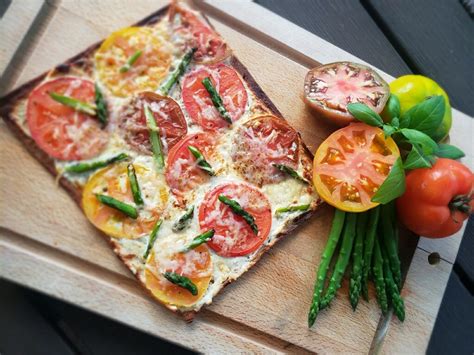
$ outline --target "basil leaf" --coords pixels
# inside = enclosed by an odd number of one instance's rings
[[[387,110],[392,121],[394,120],[392,119],[399,117],[400,115],[400,102],[397,96],[393,94],[391,94],[387,102],[386,106],[386,110]]]
[[[394,133],[397,131],[396,128],[391,125],[385,124],[383,125],[383,129],[385,137],[385,138],[389,137]]]
[[[393,117],[390,123],[391,123],[391,125],[397,129],[400,128],[400,121],[398,117]]]
[[[366,105],[361,103],[352,103],[347,105],[348,110],[356,119],[365,123],[372,126],[379,127],[383,126],[383,121],[381,117],[375,112]]]
[[[423,151],[427,154],[433,154],[438,147],[435,141],[430,137],[426,134],[420,131],[406,128],[403,128],[399,131],[412,145],[417,144],[421,145]]]
[[[438,146],[434,153],[437,156],[443,158],[455,159],[459,159],[465,156],[465,154],[463,151],[456,147],[448,144],[438,144]]]
[[[404,163],[404,168],[407,170],[411,170],[419,168],[428,168],[432,166],[431,157],[425,155],[421,148],[420,149],[418,145],[414,144]]]
[[[406,187],[405,175],[403,165],[401,158],[398,158],[395,162],[390,171],[387,177],[372,198],[371,201],[383,204],[387,203],[402,195],[405,191]]]
[[[438,95],[439,96],[433,96],[413,107],[404,114],[402,118],[404,121],[408,121],[408,126],[404,126],[404,127],[418,130],[432,136],[436,131],[442,122],[445,110],[445,102],[443,97]]]

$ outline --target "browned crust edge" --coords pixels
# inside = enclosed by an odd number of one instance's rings
[[[32,138],[25,134],[13,118],[12,113],[19,100],[25,99],[36,86],[45,79],[51,71],[47,71],[14,90],[0,99],[0,115],[12,132],[28,151],[33,156],[54,176],[57,177],[54,160],[39,147]],[[235,55],[231,55],[230,60],[232,67],[236,69],[253,93],[275,116],[284,119],[281,113],[255,80],[248,70]],[[319,199],[312,209],[298,216],[285,226],[282,232],[276,235],[272,242],[264,246],[255,256],[241,276],[257,263],[263,255],[278,241],[289,234],[311,217],[322,202]],[[86,58],[101,45],[102,41],[100,41],[55,67],[53,71],[67,73],[75,65],[81,66]],[[58,182],[72,197],[81,209],[82,189],[62,176]],[[169,5],[160,9],[134,24],[134,26],[142,26],[156,24],[169,10]],[[127,258],[115,252],[117,246],[115,240],[104,233],[101,233],[118,258],[130,269]],[[166,307],[170,310],[181,315],[186,322],[191,322],[199,311],[176,311]],[[304,154],[312,160],[313,156],[307,146],[300,138]],[[151,292],[141,281],[136,274],[132,272],[144,290],[155,299]],[[222,285],[221,290],[237,279],[229,279]],[[201,13],[206,20],[210,24],[206,16]]]

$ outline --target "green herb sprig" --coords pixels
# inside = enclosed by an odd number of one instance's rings
[[[443,96],[431,96],[424,101],[414,106],[404,114],[400,115],[400,103],[396,95],[392,94],[387,103],[387,111],[390,117],[390,122],[385,123],[379,115],[366,105],[361,103],[352,103],[347,106],[349,112],[358,120],[369,125],[382,128],[386,137],[392,136],[398,145],[409,144],[411,149],[402,163],[400,157],[395,163],[386,179],[372,198],[372,201],[384,204],[402,195],[405,190],[405,171],[420,168],[428,168],[433,165],[437,157],[456,159],[463,157],[464,153],[456,147],[446,144],[442,144],[435,141],[437,129],[442,122],[445,110],[445,102]]]

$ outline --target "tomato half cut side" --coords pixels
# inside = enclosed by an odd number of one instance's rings
[[[152,28],[146,27],[127,27],[111,34],[101,45],[95,55],[95,65],[100,79],[111,92],[114,96],[125,97],[141,91],[151,90],[155,90],[168,73],[171,62],[171,54],[164,44],[167,38],[162,38],[155,33]],[[125,66],[130,58],[140,50],[141,54],[125,73],[120,69]]]
[[[357,102],[365,104],[378,113],[382,111],[389,97],[390,93],[389,86],[377,72],[368,66],[349,62],[337,62],[320,66],[310,70],[306,76],[304,85],[305,101],[321,116],[329,121],[341,126],[346,125],[354,120],[354,117],[348,112],[347,107],[348,104]]]
[[[199,19],[196,15],[191,12],[178,7],[174,10],[181,15],[181,26],[176,30],[180,33],[187,39],[187,44],[189,48],[197,48],[193,58],[197,63],[208,64],[208,65],[222,61],[230,55],[231,51],[227,44],[210,26]]]
[[[247,92],[244,85],[237,72],[232,68],[223,64],[219,64],[214,66],[201,68],[186,75],[183,81],[182,96],[184,105],[192,120],[199,125],[205,130],[214,131],[221,128],[228,127],[228,123],[223,119],[213,104],[210,96],[201,81],[207,77],[209,77],[223,101],[224,106],[228,112],[233,122],[239,120],[245,111],[248,99]]]
[[[339,209],[350,212],[363,212],[378,205],[378,203],[372,202],[371,199],[388,175],[393,164],[400,155],[399,149],[391,137],[385,138],[381,129],[361,123],[353,123],[346,127],[338,130],[329,136],[320,146],[316,152],[314,159],[313,176],[313,181],[318,193],[325,201]]]
[[[225,257],[233,257],[246,255],[258,249],[266,240],[270,231],[272,222],[271,207],[265,195],[255,188],[247,184],[235,183],[226,183],[215,188],[206,194],[199,209],[199,222],[201,230],[215,229],[214,237],[206,244],[218,254]],[[223,195],[238,202],[242,208],[252,215],[258,228],[258,234],[256,235],[247,222],[240,216],[235,214],[230,207],[224,204],[218,200],[219,195]]]
[[[139,215],[137,219],[133,219],[116,210],[101,203],[96,199],[96,194],[102,194],[107,195],[127,204],[134,205],[134,202],[127,173],[127,162],[110,166],[100,170],[90,177],[83,190],[82,205],[85,214],[91,223],[108,235],[115,238],[135,239],[148,235],[151,231],[163,211],[168,199],[167,187],[165,183],[156,173],[152,163],[146,165],[134,163],[137,178],[145,204],[139,211]]]
[[[146,286],[159,301],[166,304],[182,307],[186,307],[191,306],[201,299],[207,290],[212,276],[212,262],[208,246],[202,245],[186,253],[169,253],[165,247],[160,250],[156,248],[147,261],[145,272],[145,280]],[[174,272],[178,274],[189,278],[196,286],[198,290],[198,294],[194,296],[188,290],[170,282],[162,275],[166,272]]]
[[[210,175],[198,167],[196,163],[196,159],[187,147],[192,146],[196,148],[201,152],[208,163],[213,166],[214,157],[216,152],[215,149],[215,141],[211,134],[205,133],[194,133],[186,136],[171,149],[168,156],[165,174],[166,180],[173,194],[182,200],[190,192],[196,187],[204,183],[210,179]]]
[[[49,96],[52,92],[63,95],[94,105],[95,90],[93,82],[75,77],[61,77],[41,84],[30,93],[27,105],[26,117],[31,136],[41,149],[54,158],[62,160],[80,160],[92,158],[100,153],[108,143],[108,133],[100,128],[100,124],[97,119],[84,113],[79,112],[54,100]]]
[[[187,124],[184,116],[178,103],[171,98],[162,96],[152,92],[142,92],[133,98],[128,103],[124,105],[119,114],[119,126],[124,137],[128,144],[136,150],[145,154],[151,154],[151,147],[149,131],[144,112],[144,105],[147,104],[155,119],[156,124],[160,131],[160,136],[165,154],[187,133]]]
[[[256,117],[248,121],[238,129],[233,138],[233,148],[231,155],[234,162],[234,168],[248,181],[260,186],[266,183],[274,183],[279,181],[285,176],[272,164],[284,164],[296,170],[298,164],[300,140],[298,133],[282,119],[271,115],[265,115]]]

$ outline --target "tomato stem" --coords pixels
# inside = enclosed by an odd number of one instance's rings
[[[471,214],[471,208],[470,203],[472,199],[472,196],[465,196],[461,195],[459,196],[455,196],[451,201],[449,204],[449,207],[451,211],[457,210],[467,214]]]

